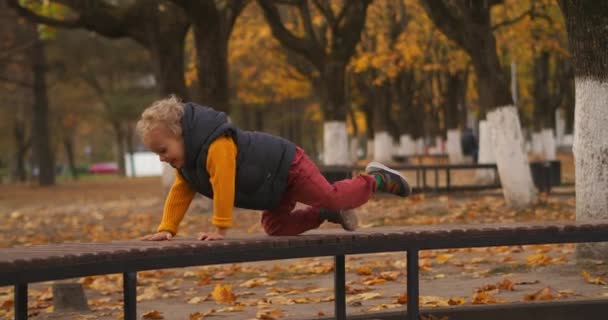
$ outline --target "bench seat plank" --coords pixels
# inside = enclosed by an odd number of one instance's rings
[[[273,237],[262,235],[245,235],[232,239],[209,242],[177,237],[170,241],[154,242],[129,240],[104,243],[72,243],[26,246],[0,249],[0,286],[61,279],[92,275],[203,265],[320,256],[332,256],[349,254],[417,250],[550,243],[570,243],[608,241],[608,220],[588,222],[509,223],[493,224],[438,225],[387,227],[364,229],[354,232],[346,232],[339,230],[317,230],[299,236]]]

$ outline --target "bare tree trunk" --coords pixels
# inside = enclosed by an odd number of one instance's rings
[[[16,150],[15,155],[15,160],[13,177],[15,177],[18,181],[23,182],[27,181],[27,176],[25,168],[25,157],[27,152],[31,145],[31,138],[26,140],[25,135],[25,126],[24,121],[19,119],[15,119],[14,130],[15,146]]]
[[[134,158],[134,154],[135,152],[133,142],[134,134],[134,130],[133,125],[127,123],[126,128],[126,142],[127,152],[129,156],[130,163],[128,164],[130,168],[131,176],[134,177],[136,176],[136,170]]]
[[[54,161],[50,145],[49,111],[46,82],[46,63],[45,46],[42,40],[39,39],[37,34],[34,31],[34,44],[32,48],[33,93],[34,97],[33,114],[33,126],[32,130],[34,153],[38,170],[38,181],[41,186],[51,186],[55,184]]]
[[[73,141],[72,137],[66,136],[63,142],[66,154],[66,157],[68,161],[69,170],[71,175],[74,180],[78,180],[78,174],[75,163],[75,160],[73,148]]]
[[[114,131],[115,135],[116,157],[120,175],[122,176],[126,176],[126,172],[125,159],[124,155],[125,153],[125,135],[121,125],[118,121],[112,121],[112,127]]]

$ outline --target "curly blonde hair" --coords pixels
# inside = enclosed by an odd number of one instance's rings
[[[142,139],[152,130],[158,127],[158,125],[165,125],[171,132],[177,136],[181,136],[182,132],[181,119],[184,113],[183,103],[174,94],[166,98],[156,101],[142,112],[140,120],[137,123],[136,128],[137,132]]]

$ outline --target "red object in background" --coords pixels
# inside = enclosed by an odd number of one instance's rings
[[[111,174],[118,173],[118,165],[114,162],[105,162],[103,163],[96,163],[89,166],[89,173],[96,174]]]

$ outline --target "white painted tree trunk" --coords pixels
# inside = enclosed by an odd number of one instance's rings
[[[367,139],[366,155],[366,159],[373,159],[374,155],[374,139]]]
[[[565,132],[565,120],[563,115],[563,111],[561,109],[557,109],[555,113],[556,131],[556,145],[561,145],[562,143]]]
[[[531,152],[536,156],[542,156],[544,152],[543,141],[542,135],[542,131],[538,132],[536,132],[532,133]]]
[[[419,138],[415,141],[416,145],[416,154],[421,155],[425,154],[425,145],[424,140],[423,138]]]
[[[463,163],[464,158],[463,157],[461,141],[461,134],[460,130],[456,129],[452,129],[447,131],[447,151],[449,158],[449,162],[452,164],[458,164]]]
[[[576,187],[576,221],[587,221],[597,219],[608,219],[608,81],[602,81],[586,78],[576,77],[575,82],[575,127],[573,151],[575,159]],[[608,258],[608,243],[580,244],[578,250],[578,255],[582,257],[604,259]]]
[[[393,140],[389,133],[385,131],[381,131],[374,134],[375,139],[374,140],[374,155],[373,160],[381,162],[388,162],[392,161],[392,156],[394,151]]]
[[[545,160],[550,161],[555,160],[556,158],[556,141],[553,132],[554,131],[550,128],[544,128],[541,133],[543,149],[543,155]]]
[[[524,141],[517,111],[515,107],[511,105],[507,105],[498,108],[488,113],[487,118],[492,130],[491,139],[494,146],[495,155],[503,192],[507,205],[514,208],[523,208],[531,205],[535,203],[537,198],[537,192],[533,182],[527,156],[523,148]]]
[[[324,153],[323,161],[325,165],[347,165],[351,163],[350,161],[346,125],[346,121],[329,121],[324,123],[324,148],[323,155]]]
[[[349,152],[351,163],[353,163],[357,161],[359,157],[359,149],[360,149],[359,145],[359,141],[357,137],[353,136],[350,140]]]
[[[407,156],[405,157],[410,156],[416,153],[416,147],[414,141],[411,137],[410,135],[405,134],[400,136],[400,147],[402,151],[402,155]]]
[[[478,164],[496,164],[494,148],[491,137],[492,133],[487,120],[483,120],[479,122],[479,143]],[[496,179],[495,175],[494,170],[488,169],[477,169],[475,175],[475,179],[476,183],[483,184],[491,184]]]

